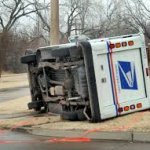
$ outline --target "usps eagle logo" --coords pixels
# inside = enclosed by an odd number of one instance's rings
[[[128,62],[122,61],[118,61],[119,74],[120,78],[121,88],[125,90],[136,90],[138,89],[137,80],[135,68],[135,66],[134,62]]]

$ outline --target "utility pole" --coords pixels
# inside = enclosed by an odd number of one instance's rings
[[[55,45],[59,44],[59,0],[51,0],[51,23],[50,38],[50,43],[51,45]]]

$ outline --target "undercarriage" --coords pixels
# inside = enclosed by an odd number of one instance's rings
[[[86,60],[84,52],[88,51],[83,49],[81,45],[69,44],[68,46],[58,47],[57,46],[51,47],[47,47],[39,49],[35,52],[30,51],[26,51],[26,55],[21,58],[21,62],[28,65],[28,71],[30,87],[31,94],[32,100],[28,105],[29,109],[34,109],[35,111],[39,111],[42,109],[54,113],[60,113],[63,119],[72,120],[91,120],[91,109],[90,105],[89,96],[88,80],[87,78],[89,70],[85,67],[90,60]]]

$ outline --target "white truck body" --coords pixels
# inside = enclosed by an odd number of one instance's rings
[[[146,51],[145,40],[143,34],[136,34],[138,35],[133,35],[129,37],[125,37],[121,36],[120,37],[100,40],[91,41],[92,52],[93,56],[95,74],[96,78],[96,82],[98,97],[99,107],[100,111],[101,119],[105,119],[130,113],[141,110],[150,109],[150,97],[149,93],[150,89],[150,82],[148,64],[147,56]]]

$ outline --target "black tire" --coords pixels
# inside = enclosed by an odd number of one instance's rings
[[[36,55],[34,54],[29,54],[31,55],[26,55],[22,57],[21,58],[21,63],[26,64],[27,64],[31,63],[36,62]]]
[[[40,112],[41,111],[41,107],[37,107],[33,109],[35,110],[33,111]]]
[[[56,114],[62,114],[62,106],[58,103],[48,103],[47,105],[49,113],[50,112]]]
[[[81,110],[77,110],[77,116],[79,121],[83,121],[87,120],[87,119],[84,114],[83,111],[83,109],[79,109]]]
[[[51,55],[54,57],[66,57],[70,56],[69,49],[70,48],[61,48],[59,49],[59,48],[51,51]]]
[[[76,112],[69,112],[63,111],[61,115],[61,118],[65,120],[76,121],[78,121],[78,117]]]

